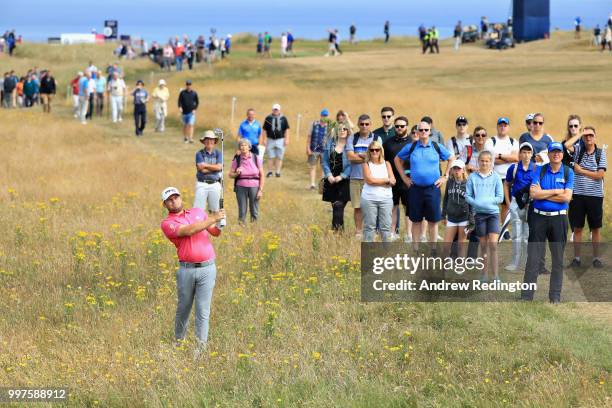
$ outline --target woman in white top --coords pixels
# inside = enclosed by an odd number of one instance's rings
[[[361,196],[361,208],[364,219],[364,227],[363,242],[373,242],[377,222],[383,243],[389,241],[391,226],[393,202],[392,187],[396,182],[390,163],[384,160],[384,151],[380,142],[376,140],[369,144],[367,154],[366,162],[362,164],[363,167],[364,185]]]

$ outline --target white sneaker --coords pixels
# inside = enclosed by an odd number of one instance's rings
[[[193,355],[194,360],[197,360],[201,358],[205,353],[207,349],[207,343],[203,342],[198,342],[195,346],[194,350]]]
[[[574,232],[572,232],[570,238],[569,237],[569,242],[573,242],[574,240]]]
[[[389,236],[389,242],[393,242],[398,240],[399,239],[399,235],[395,233],[390,233]]]
[[[516,271],[517,269],[517,265],[511,264],[505,266],[505,270],[510,271]]]
[[[119,117],[118,120],[120,122],[122,122],[122,117]]]
[[[115,120],[112,120],[112,123],[117,123],[117,122],[116,118]]]
[[[404,237],[404,243],[411,243],[412,241],[412,236],[409,234],[405,234]]]
[[[82,126],[83,125],[86,125],[88,123],[85,121],[81,121]]]
[[[422,235],[420,238],[420,242],[426,242],[427,240],[426,235]]]

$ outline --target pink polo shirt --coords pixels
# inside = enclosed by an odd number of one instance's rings
[[[215,259],[215,254],[214,249],[209,239],[209,233],[205,230],[190,236],[179,237],[177,234],[179,228],[183,225],[188,225],[208,219],[207,214],[200,208],[191,208],[177,214],[169,213],[166,219],[161,222],[161,228],[166,237],[177,247],[177,254],[180,261],[194,263],[203,262]]]
[[[260,174],[259,169],[263,164],[261,160],[257,157],[257,166],[251,152],[248,152],[246,157],[243,155],[241,155],[240,162],[240,166],[242,169],[241,175],[237,180],[236,185],[243,187],[259,187],[260,182],[259,178]],[[231,167],[232,171],[235,171],[237,167],[237,163],[235,157],[232,162]]]

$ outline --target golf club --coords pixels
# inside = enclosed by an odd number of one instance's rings
[[[219,208],[222,209],[224,208],[224,162],[223,158],[224,150],[224,134],[223,130],[219,128],[215,128],[213,131],[215,135],[219,137],[221,141],[221,150],[222,156],[221,167],[222,165],[221,172],[221,178],[220,182],[221,184],[221,188],[219,204]],[[226,226],[226,218],[222,218],[219,223],[219,228],[222,228]]]

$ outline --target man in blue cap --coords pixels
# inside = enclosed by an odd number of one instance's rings
[[[548,148],[549,163],[535,168],[530,189],[530,195],[533,200],[533,209],[529,217],[529,232],[527,261],[524,278],[524,283],[536,283],[538,275],[543,263],[545,254],[545,241],[548,240],[552,259],[552,266],[549,290],[549,301],[554,304],[559,303],[561,293],[563,277],[563,257],[567,238],[568,222],[567,213],[574,186],[574,174],[573,170],[562,164],[563,154],[563,144],[554,141]],[[521,300],[533,300],[534,290],[523,290],[521,294]]]
[[[316,189],[315,181],[316,179],[316,169],[320,163],[324,145],[324,141],[327,135],[329,127],[329,113],[328,109],[323,109],[320,114],[320,119],[313,122],[307,137],[306,150],[310,175],[310,185],[309,187],[312,191]]]

